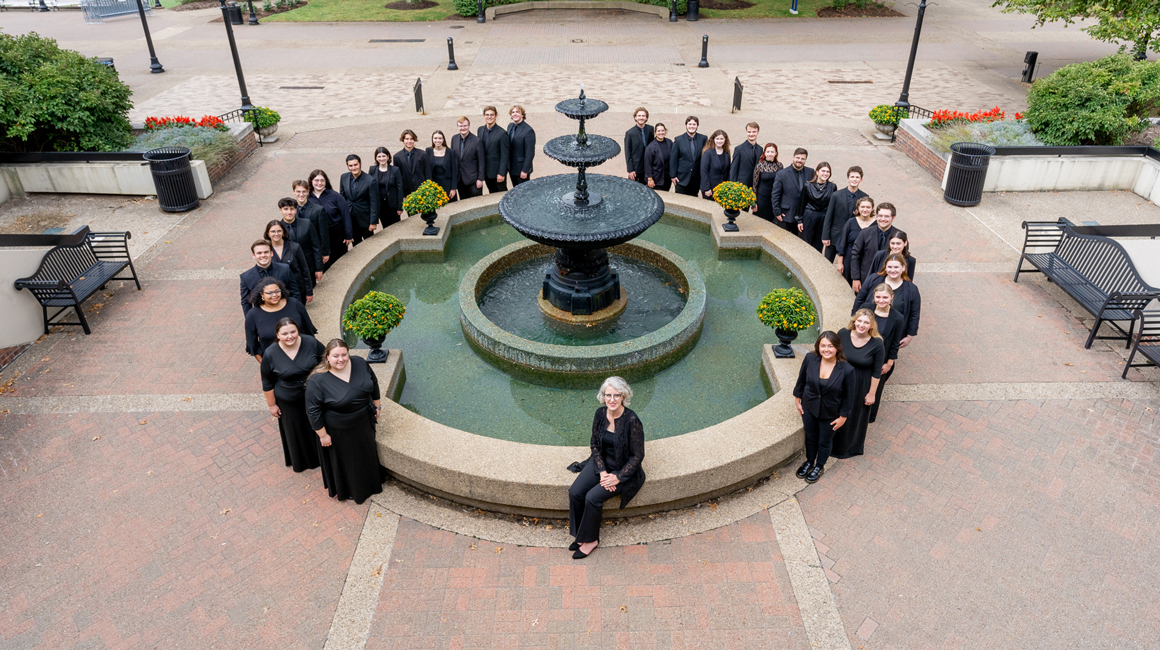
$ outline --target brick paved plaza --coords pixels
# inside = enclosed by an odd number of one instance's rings
[[[987,196],[976,209],[944,203],[938,181],[894,148],[875,140],[865,110],[898,97],[915,7],[898,6],[907,19],[667,22],[644,15],[515,15],[483,25],[465,21],[407,24],[272,24],[236,27],[252,99],[283,112],[279,142],[259,150],[216,187],[212,197],[134,254],[144,290],[114,285],[90,304],[93,335],[57,329],[0,372],[0,648],[765,648],[1154,648],[1160,645],[1160,427],[1160,370],[1143,368],[1120,380],[1126,353],[1113,342],[1082,349],[1091,318],[1040,276],[1012,282],[1022,219],[1103,219],[1089,205],[1138,223],[1160,223],[1160,208],[1125,192]],[[618,138],[638,103],[670,125],[695,112],[705,133],[721,127],[739,139],[748,120],[762,123],[761,141],[810,148],[810,161],[864,167],[868,194],[899,206],[898,226],[910,234],[925,306],[921,334],[904,350],[862,457],[830,463],[822,480],[807,488],[784,468],[768,482],[718,502],[608,527],[605,546],[584,562],[571,561],[558,523],[482,514],[388,484],[385,493],[361,505],[327,498],[317,471],[295,474],[283,465],[277,425],[263,408],[257,363],[245,354],[236,275],[251,264],[247,247],[296,178],[319,166],[336,178],[345,154],[396,145],[399,130],[453,132],[455,115],[477,115],[483,103],[526,105],[541,142],[575,128],[550,107],[581,83],[612,107],[591,130]],[[151,75],[136,19],[85,26],[78,12],[2,13],[6,33],[38,31],[88,55],[111,56],[136,95],[133,116],[219,113],[237,107],[237,90],[217,11],[156,12],[150,22],[165,75]],[[1017,81],[1024,50],[1039,49],[1043,71],[1113,51],[1072,28],[1030,30],[1030,18],[1000,14],[985,0],[952,0],[929,8],[910,101],[927,108],[1025,108],[1025,89]],[[743,112],[729,114],[733,77],[747,83]],[[422,76],[428,115],[415,115],[409,90]],[[459,72],[445,71],[445,37],[454,35]],[[698,69],[701,33],[711,35],[710,69]],[[565,170],[538,155],[536,176]],[[418,44],[370,44],[371,39],[425,38]],[[325,86],[322,97],[282,86]],[[17,208],[0,206],[0,231]],[[620,158],[599,171],[620,174]]]

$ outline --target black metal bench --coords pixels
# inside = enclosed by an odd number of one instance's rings
[[[52,325],[81,325],[86,335],[92,332],[83,313],[82,304],[111,280],[133,280],[140,291],[141,286],[130,257],[126,241],[132,236],[130,232],[88,232],[80,242],[74,245],[58,246],[48,251],[37,270],[31,277],[16,280],[14,285],[17,290],[28,289],[42,306],[46,335]],[[77,314],[78,322],[56,320],[70,308]],[[117,277],[127,267],[132,274],[128,277]],[[56,309],[50,316],[49,309]]]
[[[1140,321],[1140,328],[1134,345],[1125,366],[1122,378],[1126,378],[1128,370],[1132,367],[1142,367],[1150,364],[1160,366],[1160,311],[1150,311],[1136,310],[1135,315]],[[1148,362],[1136,364],[1132,363],[1137,353],[1145,357]]]
[[[1095,339],[1125,339],[1126,347],[1130,346],[1135,323],[1135,311],[1144,309],[1148,302],[1160,297],[1160,290],[1143,281],[1123,247],[1105,234],[1096,234],[1112,230],[1107,227],[1077,227],[1064,218],[1056,222],[1022,222],[1026,235],[1014,279],[1017,283],[1021,273],[1040,272],[1062,289],[1096,319],[1085,346],[1090,348]],[[1100,337],[1096,334],[1105,321],[1123,336]],[[1129,330],[1125,332],[1116,322],[1130,322]],[[1025,260],[1035,268],[1023,269]]]

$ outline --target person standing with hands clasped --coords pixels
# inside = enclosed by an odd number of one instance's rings
[[[885,346],[879,334],[874,313],[868,309],[862,309],[857,311],[847,327],[841,329],[838,333],[846,359],[855,371],[854,401],[848,421],[835,433],[831,457],[843,459],[863,454],[866,434],[868,428],[870,407],[876,402],[875,397],[886,355]]]
[[[604,502],[617,494],[621,495],[620,508],[624,509],[646,480],[641,464],[645,454],[643,425],[635,413],[626,407],[631,403],[632,390],[624,379],[614,376],[605,380],[597,393],[598,400],[604,405],[596,410],[593,422],[590,446],[591,456],[569,490],[569,531],[576,541],[569,547],[575,559],[582,559],[593,553],[599,542],[599,532]]]
[[[508,189],[506,178],[509,172],[511,141],[506,131],[496,125],[497,109],[493,106],[488,106],[483,109],[485,125],[480,127],[477,134],[483,146],[485,169],[485,183],[490,193],[504,192]]]
[[[798,226],[802,239],[821,253],[823,249],[823,227],[827,211],[836,187],[834,183],[830,182],[831,168],[828,163],[822,162],[816,168],[812,179],[805,186],[803,190],[801,220]]]
[[[806,461],[797,469],[796,476],[810,483],[816,482],[821,476],[832,449],[834,434],[845,424],[851,413],[854,405],[854,369],[845,359],[840,338],[831,331],[824,331],[818,338],[813,352],[807,354],[801,365],[797,382],[793,390],[797,409],[802,419],[805,433]]]
[[[347,155],[346,163],[349,171],[340,177],[340,193],[349,206],[353,230],[353,244],[356,245],[373,234],[378,227],[380,200],[377,180],[362,170],[360,157],[354,154]]]
[[[648,186],[659,192],[668,192],[671,187],[671,180],[669,176],[668,169],[673,141],[666,139],[667,127],[662,123],[657,123],[654,128],[654,140],[650,142],[645,151],[644,168]]]
[[[460,176],[457,197],[461,200],[481,195],[485,177],[485,165],[483,148],[478,137],[471,133],[469,119],[465,116],[460,116],[457,121],[457,127],[458,133],[452,137],[451,148],[457,158],[457,164]]]
[[[774,143],[767,143],[764,148],[764,155],[757,163],[753,172],[752,187],[756,196],[756,202],[752,210],[756,216],[771,223],[777,224],[775,217],[774,207],[771,203],[773,185],[777,174],[785,167],[778,159],[778,146]]]
[[[278,420],[286,466],[292,466],[294,473],[320,467],[318,440],[310,425],[305,405],[305,381],[321,360],[324,353],[324,346],[312,336],[300,333],[298,325],[293,318],[282,318],[276,322],[276,343],[267,347],[261,361],[261,382],[270,414]]]
[[[649,113],[644,107],[638,107],[634,113],[635,126],[629,128],[624,137],[624,149],[628,178],[642,184],[647,182],[647,175],[645,171],[645,151],[654,137],[655,133],[654,127],[647,124]]]
[[[507,128],[511,148],[510,157],[510,172],[512,188],[530,179],[533,171],[533,162],[536,146],[536,135],[534,130],[526,121],[526,111],[522,106],[517,105],[510,107],[509,114],[511,121]]]
[[[706,144],[702,153],[700,173],[700,189],[702,197],[708,200],[713,200],[713,189],[721,183],[727,181],[730,169],[730,145],[728,135],[722,130],[716,130]]]
[[[673,140],[669,170],[672,181],[676,186],[676,192],[683,195],[694,196],[698,195],[700,187],[700,170],[701,154],[708,139],[705,135],[697,133],[699,125],[699,119],[694,116],[689,116],[685,123],[686,132],[676,136]]]

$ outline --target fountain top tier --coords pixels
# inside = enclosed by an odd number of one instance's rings
[[[615,140],[599,135],[590,135],[586,133],[585,124],[586,120],[594,118],[608,109],[607,103],[586,97],[583,87],[581,87],[580,97],[561,101],[556,105],[555,110],[572,119],[581,121],[579,131],[576,135],[561,136],[551,140],[544,145],[544,154],[570,167],[579,168],[583,182],[583,169],[592,166],[597,166],[618,155],[621,150],[620,146]],[[581,201],[573,207],[583,208],[585,204]]]

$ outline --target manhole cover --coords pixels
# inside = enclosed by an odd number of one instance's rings
[[[585,40],[583,39],[573,39],[572,38],[571,43],[585,43]]]

